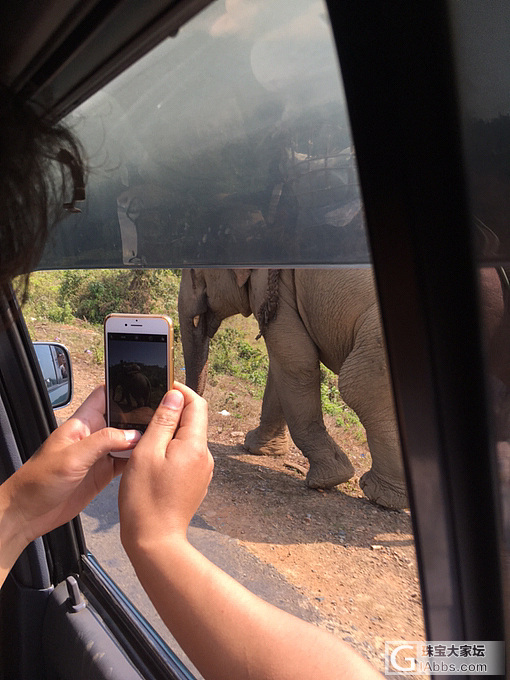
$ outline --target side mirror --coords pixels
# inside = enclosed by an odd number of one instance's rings
[[[41,370],[44,382],[46,386],[50,400],[53,409],[59,409],[68,405],[72,398],[72,380],[71,361],[69,353],[66,347],[58,343],[33,342],[34,348]]]

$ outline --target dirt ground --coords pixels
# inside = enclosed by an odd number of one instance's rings
[[[258,424],[261,402],[233,379],[223,376],[213,385],[208,385],[205,397],[209,400],[209,445],[215,460],[215,473],[207,496],[200,510],[201,516],[218,531],[236,539],[260,560],[274,567],[316,606],[325,627],[354,644],[382,670],[385,640],[425,640],[410,515],[407,511],[388,511],[367,501],[359,488],[358,479],[370,466],[370,456],[366,441],[326,420],[330,432],[350,457],[356,471],[354,479],[329,491],[309,490],[304,483],[308,462],[291,442],[289,454],[282,457],[254,456],[243,449],[244,434]],[[32,323],[33,340],[58,340],[70,348],[75,379],[74,396],[71,406],[56,413],[60,420],[68,417],[94,387],[103,380],[103,370],[95,359],[96,334],[87,327],[69,326],[46,323]],[[176,378],[183,377],[182,367],[176,366]]]

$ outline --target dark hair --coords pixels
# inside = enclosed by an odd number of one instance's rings
[[[64,203],[73,203],[76,198],[77,177],[83,179],[85,170],[81,145],[63,124],[55,124],[36,114],[33,109],[5,87],[0,85],[0,285],[5,285],[21,274],[21,288],[25,297],[28,284],[28,275],[36,266],[41,256],[49,233],[54,225],[65,213]]]

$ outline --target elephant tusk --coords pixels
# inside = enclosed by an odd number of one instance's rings
[[[193,324],[195,328],[197,328],[199,324],[200,320],[200,316],[198,315],[193,318]]]

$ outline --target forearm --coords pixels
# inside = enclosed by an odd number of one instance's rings
[[[0,586],[2,585],[12,567],[22,552],[28,544],[18,515],[14,507],[9,479],[0,486]]]
[[[141,582],[165,623],[184,650],[207,680],[298,680],[312,677],[341,679],[346,678],[369,679],[381,676],[349,647],[332,635],[273,606],[254,595],[196,551],[187,541],[179,540],[177,544],[141,548],[131,551],[133,564]]]
[[[121,451],[133,446],[141,438],[137,431],[125,431],[106,428],[103,415],[105,408],[105,393],[102,385],[93,392],[71,418],[53,432],[37,451],[0,486],[0,586],[20,554],[30,542],[74,518],[123,467],[123,462],[115,461],[107,455],[110,451]]]

